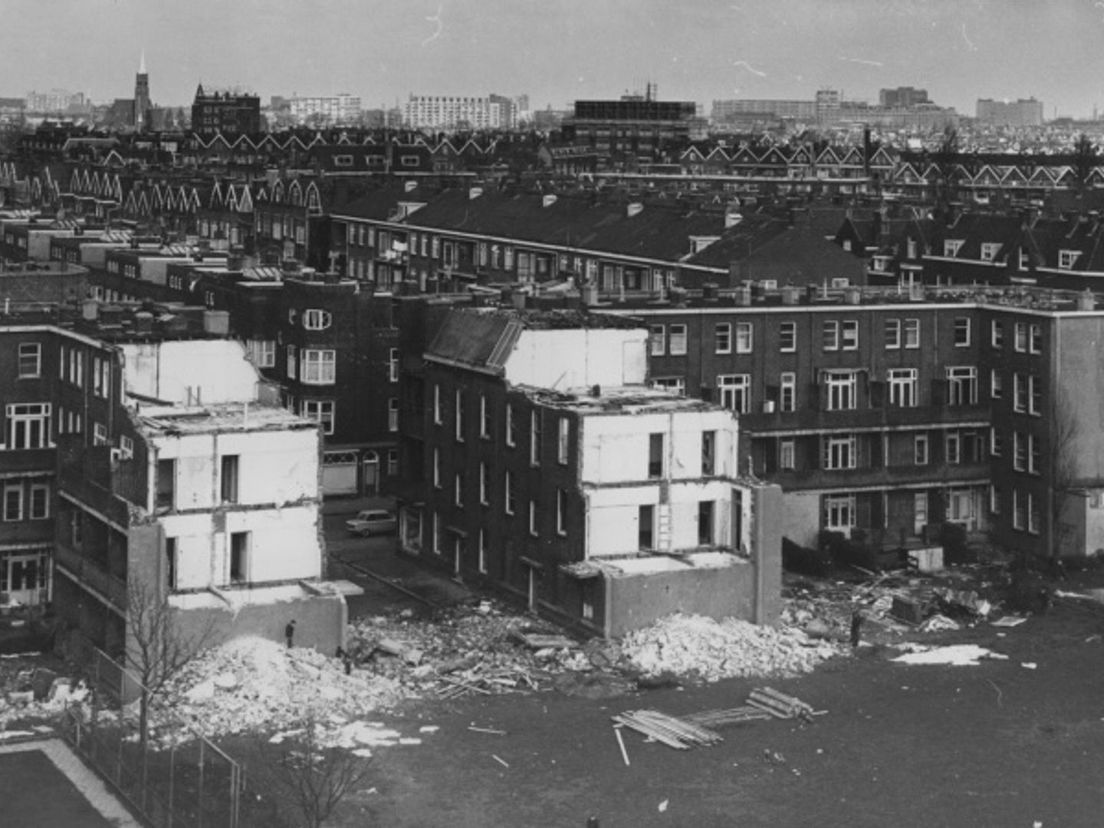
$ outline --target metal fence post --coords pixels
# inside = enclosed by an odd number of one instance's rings
[[[198,790],[198,802],[197,813],[198,817],[197,828],[202,828],[203,824],[204,780],[205,739],[200,739],[198,775],[199,779]]]

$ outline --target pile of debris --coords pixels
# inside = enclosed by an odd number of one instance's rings
[[[687,675],[711,682],[726,678],[768,676],[791,676],[809,672],[822,662],[842,651],[840,645],[824,640],[815,640],[798,629],[774,629],[731,618],[720,621],[701,616],[674,614],[649,627],[630,633],[622,642],[623,655],[645,676],[666,674]]]
[[[417,694],[449,699],[470,694],[488,694],[545,689],[554,675],[568,671],[586,671],[609,666],[619,660],[619,653],[594,644],[582,649],[577,642],[548,628],[539,626],[531,619],[499,611],[486,601],[477,608],[449,610],[430,622],[404,617],[375,617],[361,620],[349,630],[348,649],[353,665],[390,678]]]
[[[4,657],[0,662],[0,730],[4,730],[14,722],[43,721],[54,719],[64,710],[67,704],[81,702],[87,698],[89,691],[85,683],[60,674],[54,670],[41,665],[35,656],[21,657]]]
[[[397,681],[358,670],[346,675],[341,662],[311,649],[286,647],[265,639],[244,636],[202,653],[173,678],[153,706],[151,720],[155,738],[163,745],[187,740],[192,732],[211,737],[292,726],[314,712],[326,716],[354,718],[393,706],[410,695]]]

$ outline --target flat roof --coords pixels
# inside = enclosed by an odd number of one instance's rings
[[[193,434],[229,431],[247,432],[266,430],[306,429],[316,427],[315,421],[308,420],[281,407],[254,403],[233,402],[221,404],[200,406],[140,406],[136,415],[140,424],[153,433],[178,433]]]

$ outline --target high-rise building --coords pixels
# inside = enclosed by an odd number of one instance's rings
[[[898,87],[894,89],[881,89],[879,93],[879,106],[893,108],[910,108],[918,105],[931,103],[926,89],[919,89],[909,86],[907,87]]]
[[[466,129],[510,129],[516,122],[516,106],[511,99],[493,94],[486,97],[444,96],[416,96],[412,94],[403,107],[403,121],[406,126],[416,129],[447,130]]]
[[[978,120],[991,125],[1000,126],[1040,126],[1043,122],[1043,103],[1031,97],[1027,99],[1020,99],[1014,101],[986,99],[977,99],[976,116]]]
[[[294,96],[286,100],[290,117],[297,123],[301,124],[310,121],[317,121],[329,125],[348,125],[357,121],[361,113],[361,97],[347,93],[341,93],[331,96]]]

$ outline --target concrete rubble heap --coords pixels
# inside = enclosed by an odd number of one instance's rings
[[[211,737],[244,732],[255,732],[291,726],[311,714],[339,717],[358,717],[393,706],[408,695],[395,680],[359,671],[346,675],[340,662],[313,649],[293,648],[255,637],[242,637],[205,652],[173,678],[155,707],[151,725],[162,743],[187,740],[189,731]]]
[[[790,676],[809,672],[822,662],[841,652],[841,647],[830,642],[813,640],[800,630],[765,627],[732,618],[719,621],[701,616],[674,614],[648,627],[629,634],[622,642],[624,656],[645,675],[675,674],[692,676],[711,682],[725,678],[767,676]]]

